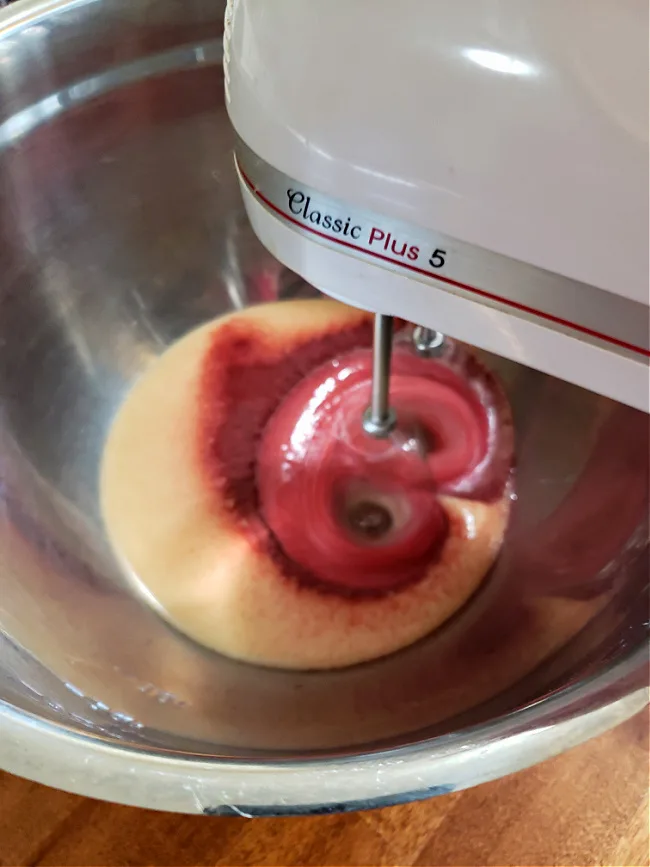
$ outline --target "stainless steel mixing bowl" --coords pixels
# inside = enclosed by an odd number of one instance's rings
[[[0,765],[11,771],[64,789],[122,802],[179,811],[245,815],[331,811],[417,799],[476,784],[550,756],[627,718],[646,704],[648,537],[647,487],[648,419],[589,393],[493,357],[514,403],[518,438],[518,498],[501,559],[476,602],[437,635],[383,661],[338,672],[316,674],[261,670],[208,653],[169,627],[129,588],[105,539],[98,507],[98,464],[110,420],[133,381],[168,344],[210,317],[259,300],[260,273],[281,271],[252,235],[242,208],[230,154],[232,137],[222,96],[221,3],[216,0],[24,0],[0,13],[0,628]],[[503,679],[503,671],[540,639],[522,615],[526,600],[556,606],[570,626],[563,645],[523,677]],[[477,630],[487,638],[475,652],[473,676],[465,683],[451,683],[439,661],[457,657]],[[488,634],[478,614],[508,574],[517,605],[504,607]],[[282,296],[312,291],[291,274],[279,273]],[[595,602],[584,624],[571,613]]]

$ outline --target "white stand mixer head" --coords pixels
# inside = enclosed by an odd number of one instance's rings
[[[225,41],[228,111],[239,136],[237,162],[245,203],[256,233],[273,254],[323,292],[359,307],[408,319],[647,411],[650,407],[648,302],[647,9],[635,2],[572,2],[571,9],[556,0],[504,1],[497,8],[477,2],[406,0],[398,10],[363,0],[350,4],[275,0],[272,10],[261,0],[230,2]]]

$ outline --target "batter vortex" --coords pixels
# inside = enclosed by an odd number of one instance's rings
[[[362,429],[361,418],[371,398],[371,350],[358,348],[334,358],[307,374],[284,398],[263,431],[258,454],[257,480],[261,514],[286,555],[329,587],[351,595],[395,590],[420,578],[438,556],[449,532],[449,519],[438,495],[463,490],[466,496],[486,495],[486,481],[496,490],[504,485],[508,467],[499,457],[510,451],[509,430],[498,410],[503,398],[490,385],[487,372],[476,367],[471,384],[458,373],[465,350],[448,351],[452,363],[417,357],[404,342],[394,351],[391,380],[391,401],[397,412],[399,428],[388,439],[373,439]]]
[[[240,311],[201,327],[170,347],[134,386],[115,419],[105,448],[101,481],[102,506],[108,534],[121,561],[164,617],[201,644],[243,661],[291,669],[334,669],[381,657],[413,643],[445,622],[470,599],[498,555],[509,516],[513,439],[509,406],[498,383],[470,351],[451,342],[443,358],[428,361],[411,351],[408,326],[396,336],[391,383],[392,402],[399,417],[398,440],[373,440],[360,425],[370,394],[372,317],[328,299],[274,303]]]

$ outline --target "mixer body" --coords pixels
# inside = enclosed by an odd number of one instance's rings
[[[277,258],[321,290],[356,306],[416,322],[648,411],[649,404],[647,85],[647,9],[633,1],[502,0],[498,3],[407,0],[398,9],[364,0],[349,4],[276,0],[271,11],[264,0],[237,0],[228,5],[225,40],[227,109],[238,134],[237,163],[245,203],[256,233]]]

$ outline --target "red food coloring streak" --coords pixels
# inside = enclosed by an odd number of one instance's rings
[[[205,360],[199,387],[198,445],[201,468],[222,512],[225,505],[238,529],[275,562],[281,573],[303,585],[349,597],[382,595],[418,581],[438,558],[450,531],[449,519],[431,488],[418,487],[417,473],[409,480],[409,466],[400,458],[379,468],[391,495],[399,487],[412,515],[400,532],[387,535],[386,544],[366,544],[345,527],[336,502],[345,498],[346,468],[340,464],[351,456],[332,429],[326,411],[311,439],[334,447],[323,460],[294,462],[289,487],[281,485],[283,450],[300,413],[335,368],[346,362],[353,365],[356,378],[369,384],[372,325],[370,319],[315,335],[310,331],[292,336],[289,345],[270,340],[262,327],[244,321],[227,323],[216,330]],[[396,376],[435,371],[434,379],[445,399],[458,404],[449,412],[464,415],[469,432],[472,468],[488,449],[487,413],[475,391],[457,373],[442,364],[411,357],[397,349],[393,368]],[[471,490],[462,491],[463,454],[454,454],[454,442],[448,441],[432,453],[435,478],[436,454],[451,456],[452,477],[444,477],[445,463],[439,463],[441,491],[490,498],[503,490],[510,464],[503,461],[504,448],[497,454],[497,472],[480,473]],[[363,405],[351,407],[352,417],[359,422],[359,443],[365,450],[385,447],[362,432],[360,422]],[[485,386],[484,395],[500,394],[481,366],[475,371]],[[455,431],[442,425],[443,440]],[[364,393],[357,390],[356,399],[366,400]],[[453,533],[462,533],[464,528],[450,528]]]

